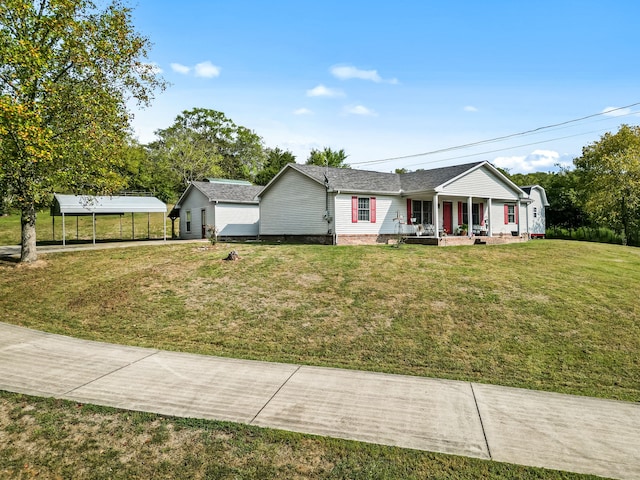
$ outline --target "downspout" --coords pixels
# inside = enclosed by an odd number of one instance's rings
[[[330,186],[328,178],[326,172],[324,175],[325,197],[325,219],[327,222],[327,235],[332,235],[332,243],[335,245],[337,241],[336,235],[334,229],[331,228],[332,218],[330,214],[329,190]]]

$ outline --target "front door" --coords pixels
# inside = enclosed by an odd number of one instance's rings
[[[201,212],[201,238],[204,239],[206,238],[206,209],[202,209]]]
[[[452,206],[452,202],[443,202],[443,228],[446,233],[451,235],[453,230],[452,225],[452,213],[453,209]]]

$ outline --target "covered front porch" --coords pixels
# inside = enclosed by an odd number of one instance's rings
[[[460,245],[509,243],[529,240],[526,224],[521,225],[519,212],[521,199],[509,199],[454,195],[441,195],[436,193],[431,195],[426,194],[407,196],[406,201],[407,211],[406,222],[399,226],[407,243],[434,245]]]

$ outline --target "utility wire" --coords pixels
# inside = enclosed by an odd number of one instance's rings
[[[375,160],[351,163],[351,165],[369,165],[387,162],[397,160],[437,154],[473,147],[505,140],[511,138],[533,134],[541,131],[559,127],[607,114],[640,105],[640,101],[625,106],[619,107],[602,112],[585,116],[579,118],[535,128],[535,129],[525,131],[498,137],[436,150],[420,153]]]
[[[511,150],[515,148],[537,145],[551,141],[551,140],[543,140],[541,141],[513,146],[503,148],[464,155],[429,161],[417,163],[417,164],[406,165],[405,168],[409,167],[413,167],[430,164],[440,163],[445,161],[454,160],[488,154]],[[552,140],[561,140],[585,135],[595,133],[601,133],[607,130],[605,129],[591,131],[560,137],[553,139]]]

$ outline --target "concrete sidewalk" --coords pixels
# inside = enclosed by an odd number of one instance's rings
[[[96,404],[177,416],[224,420],[300,432],[541,467],[626,479],[640,479],[640,404],[614,401],[464,382],[356,371],[230,359],[107,344],[70,338],[0,323],[0,389],[34,395],[55,397]]]

